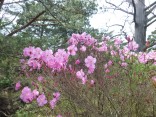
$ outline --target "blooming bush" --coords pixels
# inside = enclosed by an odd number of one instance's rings
[[[81,34],[72,34],[72,35],[68,42],[69,46],[65,49],[59,49],[54,54],[52,50],[43,50],[38,47],[28,47],[23,50],[24,57],[22,61],[22,69],[28,78],[27,77],[27,81],[32,85],[29,87],[27,86],[23,88],[20,97],[22,101],[26,103],[30,103],[35,100],[39,106],[46,106],[53,110],[58,106],[61,107],[61,102],[65,101],[67,100],[72,108],[71,110],[67,110],[70,112],[68,116],[96,116],[100,117],[107,116],[155,116],[151,114],[156,111],[154,110],[155,104],[155,100],[154,96],[155,90],[152,86],[151,80],[156,74],[155,70],[156,66],[156,52],[152,51],[148,53],[143,52],[135,53],[138,47],[138,46],[133,40],[129,40],[126,46],[122,46],[123,41],[118,38],[114,40],[114,46],[110,40],[104,36],[102,42],[98,43],[98,41],[90,35],[85,33]],[[65,116],[67,116],[66,113],[67,109],[56,108],[56,113],[60,113]]]

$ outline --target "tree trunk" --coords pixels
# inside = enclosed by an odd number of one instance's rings
[[[146,29],[145,25],[146,27],[146,22],[147,22],[146,20],[147,18],[145,10],[145,0],[136,0],[135,7],[134,22],[135,20],[135,35],[134,39],[139,45],[138,51],[143,51],[144,47],[145,49],[146,37]]]

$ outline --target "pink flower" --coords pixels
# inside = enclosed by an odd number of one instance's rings
[[[85,66],[89,68],[88,73],[93,73],[95,68],[96,58],[91,57],[93,56],[88,56],[85,60]]]
[[[60,93],[58,92],[54,92],[56,93],[53,93],[54,98],[56,98],[56,100],[59,100],[60,96]]]
[[[20,98],[21,98],[23,102],[28,103],[30,103],[33,99],[33,93],[32,93],[30,88],[28,87],[24,87],[20,96]]]
[[[37,102],[39,106],[45,106],[43,105],[47,104],[47,100],[44,94],[42,94],[38,96],[37,101]]]
[[[16,91],[20,89],[21,88],[21,84],[20,81],[18,81],[15,86],[15,89]]]
[[[128,44],[128,48],[129,50],[133,50],[136,51],[137,50],[139,46],[138,45],[135,41],[130,41]]]
[[[68,43],[73,45],[77,45],[79,41],[78,39],[80,35],[79,34],[75,34],[73,33],[71,37],[68,42]]]
[[[76,56],[77,47],[74,45],[72,45],[67,48],[69,54],[74,56],[75,54]]]
[[[24,59],[20,59],[20,63],[22,64],[26,61]]]
[[[156,76],[153,76],[152,79],[155,83],[156,81]]]
[[[116,56],[117,54],[117,52],[113,50],[111,50],[111,54],[112,56]]]
[[[62,117],[60,114],[55,117]]]
[[[82,69],[76,73],[77,78],[81,79],[85,76],[85,72],[84,74],[83,69]]]
[[[119,45],[122,44],[122,40],[118,38],[116,38],[114,43],[115,45]]]
[[[76,65],[80,64],[80,60],[78,58],[75,62],[75,64],[78,64]]]
[[[91,57],[93,56],[88,56],[85,60],[85,66],[89,68],[90,67],[95,66],[96,60],[96,58]]]
[[[50,104],[51,109],[55,109],[53,108],[57,105],[56,104],[60,97],[60,93],[58,92],[54,92],[56,93],[53,93],[54,98],[49,102]]]
[[[104,67],[104,69],[107,69],[108,68],[108,64],[105,64]]]
[[[105,73],[109,73],[110,71],[111,70],[107,69],[106,68]]]
[[[110,66],[114,63],[110,60],[108,62],[109,67]]]
[[[30,46],[31,47],[24,48],[23,53],[24,56],[27,57],[31,57],[34,52],[35,48]]]
[[[123,67],[127,67],[128,64],[126,62],[122,62],[121,65]]]
[[[90,82],[91,85],[94,85],[95,83],[94,79],[93,81],[92,79]]]
[[[88,72],[90,74],[92,74],[94,72],[95,66],[96,65],[89,67]]]
[[[125,61],[125,59],[124,55],[120,54],[120,59],[123,61]]]
[[[33,94],[33,98],[35,98],[39,95],[39,91],[36,90],[38,89],[34,89],[32,92]]]
[[[133,40],[133,38],[129,36],[128,35],[125,39],[129,42]]]
[[[29,59],[27,65],[28,63],[28,67],[29,66],[33,69],[40,69],[41,67],[41,65],[37,60],[33,59]]]
[[[139,62],[144,64],[147,63],[148,59],[147,58],[146,53],[140,53],[138,56],[138,58]]]
[[[81,46],[80,50],[83,52],[87,51],[86,50],[86,46]]]
[[[102,52],[104,51],[105,52],[109,51],[108,50],[108,48],[106,44],[103,44],[101,47],[97,48],[97,51]]]
[[[54,98],[50,101],[50,105],[51,109],[54,109],[55,105],[56,107],[57,100],[58,99]]]
[[[32,52],[31,58],[36,59],[40,59],[41,56],[43,52],[41,49],[42,48],[37,47],[36,49],[35,47],[33,54]]]
[[[44,78],[41,76],[40,76],[36,79],[40,82],[42,82]]]
[[[82,80],[82,84],[86,84],[87,80],[87,77],[86,76],[81,79]]]
[[[155,60],[156,62],[156,51],[151,51],[145,56],[150,60]]]
[[[53,51],[51,50],[45,50],[44,52],[43,50],[41,57],[42,61],[46,62],[53,57]]]

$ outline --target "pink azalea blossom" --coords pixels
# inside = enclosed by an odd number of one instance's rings
[[[18,81],[15,86],[15,89],[16,91],[20,89],[21,88],[21,84],[20,81]]]
[[[116,56],[117,54],[117,52],[113,50],[111,50],[111,54],[112,56]]]
[[[110,71],[111,70],[107,69],[106,68],[105,73],[109,73]]]
[[[114,63],[110,60],[108,62],[109,67],[110,66]]]
[[[90,73],[90,74],[94,72],[96,60],[96,58],[91,57],[93,56],[88,56],[85,60],[85,65],[88,69],[89,67],[88,73]]]
[[[108,68],[108,64],[105,64],[104,67],[104,69],[107,69]]]
[[[28,103],[32,102],[33,98],[33,93],[32,93],[30,88],[28,87],[24,87],[20,96],[20,98],[21,98],[23,102]]]
[[[75,64],[78,64],[76,65],[80,64],[80,60],[78,58],[75,62]]]
[[[41,56],[43,52],[41,49],[42,48],[37,47],[36,49],[35,47],[33,54],[32,52],[31,58],[36,59],[40,59]]]
[[[102,47],[97,48],[97,51],[101,52],[105,51],[103,52],[106,52],[108,51],[108,47],[105,45],[100,46]]]
[[[30,46],[31,47],[24,48],[23,53],[23,54],[25,57],[29,57],[32,56],[33,52],[34,53],[35,48]]]
[[[34,99],[37,98],[38,94],[39,96],[39,91],[36,90],[38,89],[35,89],[31,92],[33,93],[33,97]]]
[[[153,76],[152,79],[155,83],[156,81],[156,76]]]
[[[74,56],[75,54],[76,56],[77,47],[74,45],[72,45],[67,48],[69,54]]]
[[[122,40],[118,38],[116,38],[114,43],[115,45],[119,45],[122,44]]]
[[[86,84],[87,80],[87,77],[86,76],[81,79],[82,80],[82,84]]]
[[[94,79],[93,81],[92,79],[90,82],[91,85],[94,85],[95,83]]]
[[[20,59],[20,63],[22,64],[26,61],[24,59]]]
[[[62,117],[60,114],[55,117]]]
[[[130,41],[128,44],[128,48],[129,50],[133,50],[136,51],[137,50],[139,46],[138,45],[135,41]]]
[[[56,107],[57,100],[58,99],[54,98],[49,102],[50,104],[51,109],[54,109],[55,105]]]
[[[128,64],[126,62],[122,62],[121,65],[123,67],[127,67]]]
[[[60,96],[60,93],[58,92],[54,92],[56,93],[53,93],[54,98],[56,98],[56,100],[59,100]]]
[[[41,76],[40,76],[36,79],[40,82],[42,82],[44,78]]]
[[[38,96],[37,100],[38,106],[45,106],[43,105],[47,104],[47,100],[44,94],[42,94]]]
[[[83,52],[87,51],[86,50],[86,46],[81,46],[80,50]]]
[[[144,64],[147,63],[148,60],[145,53],[139,53],[138,58],[139,62]]]
[[[88,72],[90,74],[92,74],[94,72],[95,66],[96,65],[89,67]]]
[[[125,59],[124,55],[120,54],[120,59],[123,61],[125,61]]]
[[[84,74],[83,69],[82,69],[76,73],[77,78],[81,79],[85,76],[85,72]]]
[[[42,61],[46,62],[51,58],[53,57],[53,51],[51,50],[45,50],[44,52],[43,50],[41,57]]]
[[[149,60],[155,60],[156,62],[156,51],[151,51],[146,55]]]
[[[95,66],[96,60],[96,58],[91,57],[93,56],[88,56],[85,60],[85,66],[89,68],[90,67]]]
[[[33,69],[40,69],[41,68],[41,64],[39,63],[40,62],[34,59],[29,59],[27,64],[29,64],[27,65]]]

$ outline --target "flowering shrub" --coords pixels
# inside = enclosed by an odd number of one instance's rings
[[[75,109],[70,111],[71,116],[96,116],[100,117],[107,116],[150,116],[155,111],[154,108],[155,104],[154,101],[154,89],[151,84],[151,78],[156,75],[155,69],[156,61],[156,52],[152,51],[148,53],[141,52],[137,54],[135,51],[137,50],[138,46],[133,40],[129,40],[126,46],[122,46],[123,41],[118,38],[114,40],[114,45],[110,44],[110,40],[104,36],[102,42],[100,43],[94,38],[91,35],[84,33],[80,34],[73,34],[69,40],[69,46],[65,49],[59,49],[54,54],[53,51],[48,49],[44,51],[38,47],[28,47],[23,50],[24,59],[22,61],[22,69],[28,78],[27,80],[32,84],[31,87],[33,91],[27,86],[23,88],[20,97],[22,101],[26,103],[30,103],[36,99],[38,106],[46,106],[54,110],[57,105],[61,107],[60,102],[64,100],[68,100],[71,106]],[[66,111],[60,108],[56,111],[65,116]],[[16,89],[18,89],[19,85]],[[62,115],[58,115],[59,117]]]

